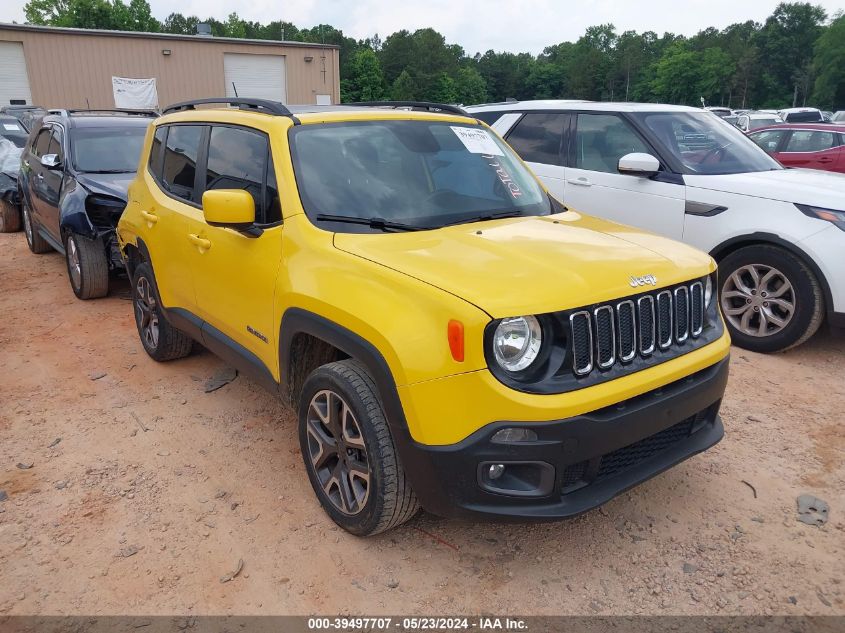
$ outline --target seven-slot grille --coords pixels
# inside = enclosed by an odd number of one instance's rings
[[[577,377],[586,376],[596,368],[607,370],[618,362],[625,363],[631,362],[637,355],[648,358],[656,349],[665,350],[700,336],[704,328],[705,312],[703,284],[698,281],[612,304],[604,304],[589,310],[581,310],[570,314],[573,370]]]

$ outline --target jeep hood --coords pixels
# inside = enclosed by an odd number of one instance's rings
[[[526,314],[537,314],[588,305],[634,294],[651,287],[631,287],[631,276],[656,275],[658,288],[706,275],[715,267],[711,258],[702,252],[669,239],[645,233],[635,229],[571,211],[551,216],[515,218],[473,223],[420,232],[369,234],[336,233],[334,243],[336,248],[416,278],[464,299],[496,318]]]
[[[845,210],[845,175],[818,170],[802,169],[783,169],[762,172],[722,175],[685,175],[684,180],[688,187],[724,192],[792,203],[796,203],[840,210]]]

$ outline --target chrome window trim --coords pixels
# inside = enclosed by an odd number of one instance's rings
[[[574,322],[577,317],[582,317],[586,319],[587,327],[589,338],[588,347],[587,347],[590,359],[588,365],[580,371],[577,365],[577,359],[573,350],[573,372],[578,376],[584,376],[590,373],[594,369],[593,358],[593,345],[594,343],[592,329],[592,321],[589,311],[583,310],[571,314],[569,318],[570,324],[570,332],[574,332]]]
[[[616,313],[619,331],[620,331],[620,340],[619,359],[623,362],[629,362],[636,356],[638,347],[637,340],[637,332],[636,309],[632,300],[624,300],[626,301],[619,302],[616,307]],[[620,308],[625,305],[629,305],[631,311],[632,327],[631,350],[629,355],[624,354],[621,348],[621,333]]]
[[[593,319],[595,320],[596,332],[596,357],[598,369],[607,369],[613,366],[616,361],[616,347],[615,316],[613,308],[609,305],[603,305],[593,310]],[[610,313],[610,321],[611,343],[610,347],[611,353],[609,360],[605,363],[601,363],[601,352],[598,346],[598,334],[599,330],[598,323],[598,317],[599,313],[606,310]]]

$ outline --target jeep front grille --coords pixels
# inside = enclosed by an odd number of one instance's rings
[[[605,371],[620,363],[625,364],[633,361],[637,356],[648,357],[657,349],[669,350],[701,335],[704,328],[705,312],[702,282],[696,282],[680,285],[671,290],[666,290],[645,294],[633,300],[624,300],[615,304],[604,304],[571,313],[570,319],[573,373],[579,377],[584,377],[596,370]]]

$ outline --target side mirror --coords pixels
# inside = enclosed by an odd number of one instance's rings
[[[51,170],[61,168],[61,162],[57,154],[44,154],[40,160],[41,164]]]
[[[650,154],[642,153],[630,153],[621,157],[618,162],[618,172],[621,174],[649,178],[654,175],[659,171],[660,165],[659,160]]]
[[[209,225],[229,227],[237,229],[245,229],[253,225],[255,221],[255,207],[254,200],[251,194],[244,190],[238,189],[216,189],[203,192],[202,200],[204,219]]]

